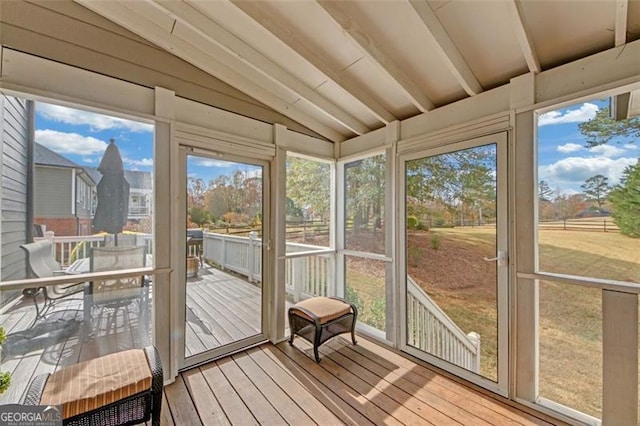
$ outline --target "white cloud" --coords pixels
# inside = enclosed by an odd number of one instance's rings
[[[230,167],[234,165],[235,164],[230,162],[219,160],[201,159],[196,161],[196,164],[200,166],[209,167]]]
[[[122,129],[134,132],[153,132],[153,125],[95,113],[54,105],[42,103],[38,103],[36,109],[37,112],[47,119],[58,122],[74,125],[89,125],[92,131],[100,131],[112,129]]]
[[[542,114],[538,118],[538,126],[541,127],[547,125],[571,123],[579,123],[588,121],[594,118],[599,108],[597,105],[590,103],[585,103],[577,109],[569,110],[562,112],[558,110]]]
[[[572,143],[568,143],[564,145],[560,145],[556,148],[558,152],[565,153],[569,153],[579,151],[583,149],[583,146],[579,144]]]
[[[126,158],[124,158],[123,161],[126,165],[127,164],[134,166],[141,166],[148,167],[153,166],[153,159],[149,158],[145,158],[138,160]]]
[[[626,167],[637,163],[637,158],[631,157],[625,157],[614,159],[603,157],[569,157],[560,160],[552,164],[538,167],[538,179],[547,181],[552,188],[558,188],[562,190],[567,190],[579,188],[584,182],[588,178],[598,174],[606,176],[609,180],[609,185],[614,185],[618,183],[623,172]]]
[[[638,146],[636,144],[632,143],[628,143],[628,144],[623,145],[624,148],[628,150],[634,150],[638,149]]]
[[[589,148],[589,152],[596,154],[600,156],[607,157],[611,158],[620,156],[626,153],[626,150],[612,145],[603,144]]]
[[[35,130],[35,138],[36,142],[60,154],[75,154],[88,156],[89,155],[102,154],[105,150],[108,144],[103,141],[96,138],[85,136],[75,133],[68,133],[51,130]]]

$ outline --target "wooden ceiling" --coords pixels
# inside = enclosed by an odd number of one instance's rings
[[[513,78],[529,72],[537,73],[640,38],[640,0],[379,0],[357,1],[297,0],[281,1],[213,0],[74,0],[183,59],[332,141],[339,142],[384,126],[393,121],[412,117],[508,83]]]

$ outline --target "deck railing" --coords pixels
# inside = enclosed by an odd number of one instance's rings
[[[407,279],[407,292],[408,344],[467,369],[478,372],[480,367],[480,337],[475,331],[466,335],[412,279]],[[285,289],[295,302],[310,297],[336,295],[334,278],[334,251],[304,244],[294,243],[286,243],[285,278]],[[203,243],[203,256],[207,261],[216,263],[221,269],[231,271],[247,277],[250,282],[260,282],[262,278],[262,239],[253,231],[247,237],[205,232]],[[65,267],[75,260],[88,257],[90,253],[90,248],[101,245],[105,236],[54,236],[50,234],[44,237],[54,240],[57,260]],[[138,234],[139,239],[148,245],[148,252],[151,253],[151,234]]]
[[[325,296],[329,294],[332,273],[330,272],[331,262],[330,250],[318,250],[318,247],[293,243],[287,243],[287,256],[285,264],[285,283],[286,289],[296,303],[300,299],[315,296]],[[248,237],[243,237],[217,233],[205,232],[203,246],[204,258],[217,264],[221,269],[235,272],[248,277],[250,282],[260,282],[262,277],[262,268],[261,255],[262,241],[255,232],[251,232]]]
[[[466,369],[476,372],[480,372],[480,336],[477,332],[464,333],[455,323],[417,284],[412,278],[407,277],[407,336],[408,344]]]
[[[53,232],[47,231],[44,237],[34,238],[34,240],[49,239],[53,242],[55,249],[55,254],[56,260],[60,263],[63,268],[67,267],[72,263],[77,260],[89,257],[90,253],[92,247],[102,246],[105,238],[104,235],[70,236],[55,236]],[[148,255],[152,253],[152,234],[136,234],[137,244],[146,246]]]

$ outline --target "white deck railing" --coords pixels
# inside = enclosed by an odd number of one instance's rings
[[[287,258],[285,264],[285,284],[287,292],[292,295],[294,302],[311,296],[325,296],[329,294],[329,286],[333,275],[330,271],[332,255],[332,251],[320,250],[314,246],[292,243],[287,243]],[[250,233],[249,237],[243,237],[217,233],[205,232],[203,244],[204,259],[217,264],[221,269],[235,272],[248,277],[250,282],[260,282],[262,277],[262,268],[261,255],[262,241],[255,232]]]
[[[45,238],[50,239],[54,243],[56,260],[60,263],[63,268],[68,266],[76,260],[89,257],[91,248],[101,246],[104,241],[104,235],[72,236],[56,236],[50,231],[45,233],[45,237],[33,238],[37,240]],[[146,246],[147,254],[152,254],[152,234],[136,234],[138,244]]]
[[[407,277],[407,343],[412,346],[464,368],[476,372],[480,372],[480,336],[477,332],[464,333],[455,323],[417,284],[412,278]]]
[[[465,334],[409,276],[407,282],[407,326],[408,344],[472,371],[479,372],[480,364],[480,336],[474,332]],[[304,244],[294,243],[287,243],[286,248],[287,252],[285,264],[285,289],[295,302],[314,296],[336,295],[334,279],[334,251]],[[262,241],[254,231],[247,237],[204,232],[203,255],[207,261],[216,263],[221,269],[231,271],[248,277],[250,282],[260,282],[262,278]],[[55,242],[57,259],[64,266],[68,266],[72,261],[89,256],[90,248],[100,245],[104,241],[104,236],[65,236],[57,237],[48,235]],[[147,246],[148,253],[151,253],[151,234],[138,234]]]

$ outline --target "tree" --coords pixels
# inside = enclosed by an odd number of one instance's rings
[[[587,200],[590,201],[596,202],[600,211],[604,203],[611,189],[611,188],[608,184],[608,178],[600,174],[587,178],[585,182],[581,187],[583,190]]]
[[[621,143],[630,138],[636,138],[640,137],[640,117],[636,117],[624,120],[615,120],[610,117],[610,112],[609,108],[604,108],[597,111],[596,116],[591,120],[579,124],[580,132],[587,138],[586,143],[587,148],[605,144],[615,138],[617,143]]]
[[[289,156],[287,159],[286,185],[287,197],[292,200],[295,206],[310,215],[323,221],[329,219],[331,197],[330,180],[330,165],[324,162]]]
[[[554,192],[546,181],[540,179],[538,187],[539,200],[543,201],[550,202],[552,201]]]
[[[614,187],[609,194],[609,200],[615,209],[613,215],[614,221],[620,229],[621,233],[630,237],[635,238],[640,237],[640,160],[636,165],[627,167],[624,171],[619,184]]]

